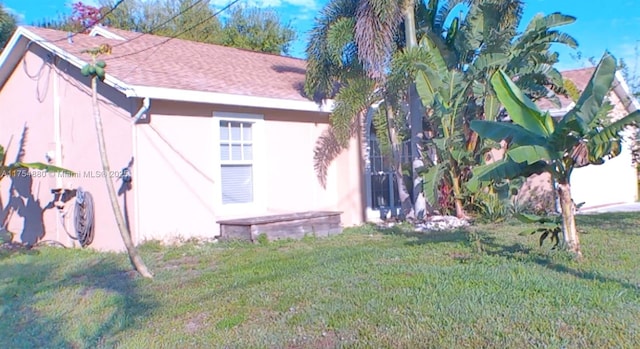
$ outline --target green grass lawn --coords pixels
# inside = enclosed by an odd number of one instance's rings
[[[154,280],[145,280],[132,273],[125,255],[55,248],[0,254],[0,348],[331,348],[336,347],[385,348],[640,348],[640,213],[622,213],[579,217],[585,261],[576,262],[563,252],[549,251],[549,243],[538,248],[537,235],[517,235],[529,227],[514,223],[476,226],[465,232],[413,234],[398,228],[381,232],[371,227],[346,230],[344,234],[328,238],[258,244],[189,244],[172,248],[150,243],[141,248],[143,257],[156,276]]]

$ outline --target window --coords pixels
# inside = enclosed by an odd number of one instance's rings
[[[254,181],[253,134],[254,126],[252,122],[243,122],[222,120],[220,123],[220,142],[221,182],[222,204],[245,204],[254,202]]]

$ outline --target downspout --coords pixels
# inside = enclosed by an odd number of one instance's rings
[[[62,167],[62,146],[61,123],[61,111],[59,79],[59,73],[57,67],[57,56],[54,55],[51,59],[52,70],[53,74],[52,88],[53,96],[53,127],[54,147],[53,164],[58,167]],[[55,227],[56,241],[61,241],[61,224],[65,224],[64,216],[60,210],[56,210],[57,217]],[[61,196],[64,191],[63,188],[62,178],[59,174],[55,174],[55,190],[60,190]],[[67,241],[66,245],[74,246],[74,242],[67,235]]]
[[[139,193],[139,187],[140,183],[138,173],[139,175],[138,166],[139,162],[138,153],[138,148],[137,123],[150,108],[150,98],[146,97],[143,100],[143,104],[133,117],[131,131],[132,129],[132,145],[133,169],[131,169],[132,182],[134,187],[133,188],[134,224],[135,230],[132,234],[132,240],[135,245],[139,244],[141,231],[140,230],[140,215],[139,210],[140,206]]]
[[[150,98],[146,96],[143,100],[143,105],[133,117],[134,119],[132,124],[136,124],[149,109],[150,107]]]
[[[53,117],[54,141],[55,145],[54,154],[54,165],[58,167],[62,167],[62,147],[61,124],[60,105],[59,82],[59,75],[56,62],[56,56],[52,57],[53,73]],[[56,174],[56,189],[62,189],[62,177]]]

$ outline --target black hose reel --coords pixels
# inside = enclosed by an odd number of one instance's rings
[[[93,241],[95,228],[95,222],[94,199],[90,192],[84,191],[81,186],[76,189],[51,189],[54,196],[53,204],[62,214],[60,217],[62,226],[66,234],[72,239],[78,241],[83,248],[90,245]],[[73,222],[72,229],[68,229],[65,218],[69,212],[65,208],[71,205],[72,198],[76,198],[73,204]]]
[[[95,227],[94,200],[90,192],[83,190],[80,186],[76,190],[76,197],[74,211],[74,224],[75,238],[83,248],[89,245],[93,242]]]

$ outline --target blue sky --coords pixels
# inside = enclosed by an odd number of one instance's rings
[[[625,58],[630,65],[636,65],[640,69],[636,60],[635,50],[640,44],[640,0],[609,0],[605,1],[565,0],[526,0],[526,5],[523,26],[537,13],[560,12],[578,17],[576,23],[560,28],[575,37],[580,45],[577,51],[564,49],[559,49],[560,57],[559,69],[569,69],[591,65],[587,58],[594,57],[597,61],[605,50],[609,50],[618,58]],[[315,16],[329,0],[242,0],[245,4],[276,9],[284,22],[290,22],[298,32],[298,38],[292,46],[291,54],[297,57],[304,57],[307,33],[311,27]],[[56,17],[60,13],[70,13],[70,0],[0,0],[26,24],[30,24],[40,19]],[[211,0],[212,4],[218,8],[227,4],[229,0]],[[578,51],[581,53],[582,59],[574,58]],[[95,3],[97,0],[86,0],[85,3]]]

